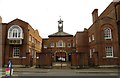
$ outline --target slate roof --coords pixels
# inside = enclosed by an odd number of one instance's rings
[[[59,37],[63,36],[61,37],[68,36],[74,36],[65,32],[57,32],[55,33],[54,33],[48,36],[49,37],[58,37],[61,36]]]

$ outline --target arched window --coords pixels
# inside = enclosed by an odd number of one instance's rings
[[[14,25],[10,27],[8,31],[8,39],[23,39],[23,31],[21,27],[17,25]]]
[[[111,29],[107,27],[108,28],[104,28],[104,39],[112,39],[112,33]]]
[[[61,40],[59,40],[56,45],[58,46],[56,47],[65,47],[65,43]]]

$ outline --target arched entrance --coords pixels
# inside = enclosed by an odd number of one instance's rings
[[[66,51],[56,51],[54,54],[54,61],[57,62],[67,62],[68,58],[67,53]]]
[[[56,52],[56,57],[55,55],[56,61],[57,62],[66,62],[66,53],[64,52]]]

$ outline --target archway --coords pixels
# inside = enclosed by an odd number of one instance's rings
[[[57,62],[66,62],[68,58],[67,57],[67,52],[65,51],[56,51],[54,54],[54,61]]]

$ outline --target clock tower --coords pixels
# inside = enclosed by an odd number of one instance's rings
[[[63,32],[63,22],[60,17],[60,20],[58,22],[58,32]]]

